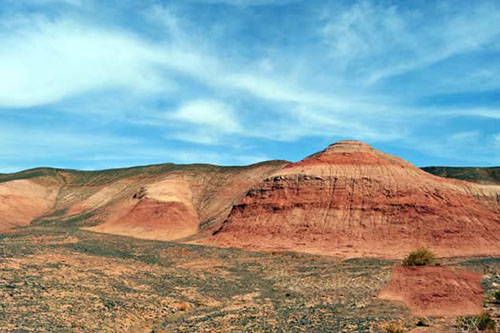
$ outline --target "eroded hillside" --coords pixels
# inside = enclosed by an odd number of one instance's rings
[[[400,159],[378,151],[365,144],[354,141],[342,141],[297,163],[290,164],[267,178],[251,191],[236,205],[223,225],[212,237],[199,241],[204,244],[262,250],[293,250],[313,253],[357,257],[362,256],[401,257],[410,250],[422,246],[429,247],[442,256],[471,255],[500,255],[500,186],[482,185],[433,176]]]
[[[0,225],[3,229],[31,224],[38,225],[66,226],[87,228],[91,230],[151,239],[170,240],[187,237],[217,225],[227,216],[232,206],[253,186],[272,173],[288,163],[284,161],[271,161],[244,167],[222,167],[210,165],[179,165],[169,164],[135,168],[98,171],[84,171],[49,169],[37,169],[11,175],[2,175],[0,186]]]

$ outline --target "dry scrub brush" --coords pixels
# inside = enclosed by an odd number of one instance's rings
[[[417,249],[417,250],[410,252],[408,256],[403,260],[403,265],[406,266],[426,266],[435,264],[436,257],[433,252],[427,249],[423,248],[422,248]]]

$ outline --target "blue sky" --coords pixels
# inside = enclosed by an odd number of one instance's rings
[[[0,172],[9,172],[39,166],[97,169],[167,162],[188,163],[247,164],[269,159],[284,159],[296,161],[341,139],[358,139],[419,165],[494,166],[500,163],[500,1],[359,1],[297,0],[0,0]]]

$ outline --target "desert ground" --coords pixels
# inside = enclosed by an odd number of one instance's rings
[[[379,297],[382,289],[388,287],[393,269],[401,268],[399,260],[348,259],[291,252],[255,252],[132,238],[84,231],[76,228],[26,227],[0,235],[0,331],[11,332],[50,331],[73,332],[344,332],[401,332],[448,332],[457,331],[456,314],[432,316],[432,287],[423,292],[410,283],[405,286],[406,297],[417,300],[431,290],[427,303],[414,304]],[[500,315],[499,306],[494,302],[493,293],[500,287],[500,258],[448,258],[440,260],[442,270],[455,269],[479,273],[481,290],[479,298],[484,300],[484,310],[489,311],[497,321]],[[468,304],[473,290],[462,288],[442,289],[439,297],[445,310],[450,308],[449,301],[455,302],[455,311]],[[418,312],[428,308],[427,314]]]

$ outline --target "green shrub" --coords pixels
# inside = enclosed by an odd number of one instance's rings
[[[496,300],[496,302],[500,304],[500,290],[497,290],[494,295],[494,296]]]
[[[431,251],[424,248],[420,248],[415,251],[410,252],[410,254],[404,259],[403,264],[405,266],[420,266],[433,265],[435,262],[435,256]]]
[[[465,317],[457,317],[456,323],[458,328],[467,331],[490,331],[494,332],[496,328],[496,322],[492,319],[490,315],[484,312],[477,316]]]

